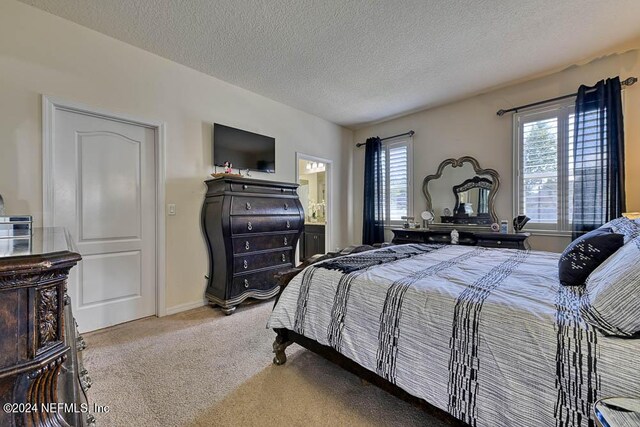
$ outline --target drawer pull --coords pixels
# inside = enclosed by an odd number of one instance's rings
[[[251,210],[251,205],[248,201],[246,204],[246,210]]]
[[[249,287],[249,283],[248,279],[244,279],[244,287],[247,288]]]
[[[248,187],[246,184],[242,186],[243,190],[246,190]]]
[[[247,260],[243,260],[243,268],[246,269],[248,268],[248,264]]]
[[[286,255],[284,254],[282,254],[281,257],[282,262],[285,262],[286,260]]]
[[[287,237],[284,237],[284,242],[283,240],[284,246],[286,246],[288,245],[288,241]]]
[[[291,226],[290,227],[290,222],[288,219],[286,222],[286,227],[288,230]]]
[[[252,224],[253,223],[249,222],[247,224],[247,228],[250,232],[252,229]]]
[[[285,190],[286,189],[282,188],[280,189],[283,194],[285,191]]]
[[[250,245],[249,241],[246,241],[245,244],[245,249],[248,250],[250,249]]]
[[[76,339],[76,347],[78,352],[82,351],[86,349],[87,345],[84,339],[81,335],[78,335]]]
[[[501,245],[503,243],[501,241],[497,241],[496,243],[497,245]]]
[[[88,374],[87,370],[83,369],[79,374],[80,385],[81,385],[82,390],[86,392],[92,385],[92,381]]]
[[[288,210],[289,205],[287,205],[289,204],[285,202],[284,205],[284,209],[287,210]]]

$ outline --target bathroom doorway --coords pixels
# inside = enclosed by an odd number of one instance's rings
[[[330,230],[331,226],[331,187],[332,161],[296,152],[296,171],[298,187],[298,194],[304,210],[305,216],[304,230],[300,240],[298,254],[301,261],[306,259],[313,255],[326,253],[331,246]]]

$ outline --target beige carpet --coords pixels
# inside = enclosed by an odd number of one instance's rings
[[[217,309],[204,307],[164,318],[147,318],[85,335],[88,347],[84,354],[85,364],[93,381],[89,394],[90,402],[110,406],[109,414],[96,414],[99,426],[334,426],[442,426],[442,422],[373,386],[365,384],[358,378],[297,345],[289,346],[287,363],[282,366],[273,366],[271,348],[275,333],[264,328],[273,302],[268,302],[239,308],[232,316],[225,316]]]

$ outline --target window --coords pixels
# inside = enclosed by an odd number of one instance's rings
[[[573,190],[573,157],[574,99],[562,104],[549,105],[540,109],[519,112],[514,115],[514,125],[515,133],[514,150],[517,166],[514,170],[515,195],[514,200],[514,215],[524,214],[532,218],[526,228],[533,230],[562,233],[571,231]]]
[[[383,180],[383,192],[385,199],[383,210],[383,214],[385,226],[393,226],[401,224],[405,221],[400,217],[412,215],[412,143],[412,139],[404,139],[400,140],[396,139],[388,142],[383,142],[382,160]]]

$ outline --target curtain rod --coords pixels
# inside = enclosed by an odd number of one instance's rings
[[[520,106],[505,110],[504,109],[498,110],[496,114],[499,116],[502,116],[507,113],[513,112],[517,112],[518,110],[536,106],[541,105],[546,103],[560,100],[572,97],[577,96],[577,93],[573,93],[549,99],[525,105]],[[631,86],[638,81],[638,77],[630,77],[620,82],[622,86]]]
[[[382,141],[399,137],[404,136],[413,136],[415,133],[415,131],[411,130],[409,131],[401,134],[395,135],[389,137],[383,138],[380,140]],[[366,143],[358,143],[357,142],[356,147],[360,147],[364,145],[366,145]]]

